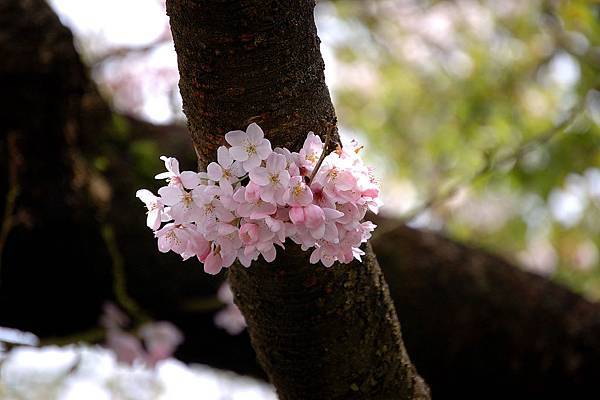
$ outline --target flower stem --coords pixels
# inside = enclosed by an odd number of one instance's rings
[[[312,182],[323,162],[327,154],[327,150],[330,140],[332,131],[335,129],[335,125],[331,124],[328,129],[326,135],[325,143],[324,144],[322,153],[309,178],[308,183],[309,184]]]
[[[244,180],[249,177],[249,174],[245,174],[245,175],[241,177],[236,181],[230,184],[232,184],[232,186],[243,181]]]

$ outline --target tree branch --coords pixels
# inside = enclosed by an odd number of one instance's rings
[[[457,243],[435,233],[399,226],[397,222],[379,218],[376,223],[396,227],[372,242],[380,260],[402,323],[405,343],[417,367],[431,386],[433,394],[448,398],[494,398],[535,397],[579,398],[596,389],[598,372],[600,368],[600,306],[542,277],[524,271],[493,254]]]

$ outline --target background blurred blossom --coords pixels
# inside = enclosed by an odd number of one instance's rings
[[[230,373],[199,365],[188,366],[171,358],[161,361],[152,369],[140,364],[131,365],[119,363],[115,354],[106,349],[78,345],[59,348],[55,346],[41,348],[19,347],[6,354],[1,361],[0,376],[0,398],[8,400],[26,399],[31,400],[104,400],[115,399],[148,400],[180,400],[201,398],[205,400],[263,400],[276,399],[273,389],[266,384]]]

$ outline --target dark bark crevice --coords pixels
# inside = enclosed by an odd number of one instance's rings
[[[308,264],[308,255],[286,242],[286,251],[279,250],[275,263],[255,262],[249,270],[235,264],[228,273],[236,299],[249,324],[249,333],[258,357],[282,399],[398,398],[403,399],[428,398],[428,389],[413,367],[403,346],[398,321],[378,264],[370,247],[364,261],[330,268]],[[314,0],[214,2],[172,0],[167,3],[181,77],[180,84],[184,107],[201,166],[213,160],[218,146],[224,143],[224,135],[228,130],[243,129],[251,121],[260,123],[274,147],[281,146],[297,152],[310,130],[324,136],[335,123],[335,114],[324,79],[324,68],[313,14]],[[333,142],[339,141],[335,130]]]

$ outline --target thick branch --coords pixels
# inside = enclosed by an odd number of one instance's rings
[[[596,390],[598,375],[600,371],[600,306],[542,277],[526,272],[487,252],[459,244],[437,234],[401,226],[378,238],[373,244],[380,259],[402,323],[406,345],[416,365],[431,386],[433,395],[448,398],[501,398],[534,396],[576,398]],[[396,223],[380,219],[381,225]],[[468,389],[464,387],[465,378],[469,383]]]
[[[307,255],[292,244],[286,244],[286,251],[280,251],[274,263],[255,262],[249,270],[237,265],[231,268],[229,278],[238,303],[248,322],[251,339],[259,359],[282,399],[400,398],[405,399],[428,398],[428,390],[413,368],[402,343],[399,324],[378,264],[370,248],[364,262],[335,266],[331,269],[309,264]],[[335,124],[335,115],[324,79],[324,64],[320,54],[313,14],[314,1],[287,0],[275,2],[264,0],[199,2],[187,0],[172,0],[167,2],[181,77],[180,86],[191,133],[202,165],[212,160],[227,131],[243,128],[251,121],[259,122],[274,145],[298,151],[309,130],[325,136],[328,125]]]

